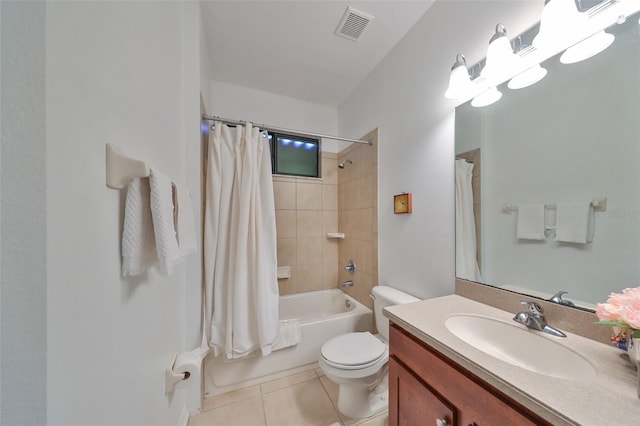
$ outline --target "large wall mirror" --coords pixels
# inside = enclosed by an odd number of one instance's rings
[[[456,108],[456,157],[474,165],[473,186],[478,274],[471,273],[456,260],[457,277],[546,299],[562,290],[569,293],[564,297],[585,309],[593,309],[596,302],[604,302],[610,293],[628,287],[640,287],[640,23],[637,13],[620,24],[615,24],[606,31],[617,37],[608,49],[585,61],[569,65],[562,64],[556,56],[541,64],[549,72],[538,84],[519,90],[510,90],[504,85],[498,89],[504,94],[499,102],[483,108],[474,108],[468,102]],[[557,242],[554,237],[553,220],[546,219],[549,226],[541,240],[517,238],[518,206],[544,204],[552,209],[559,204],[588,202],[606,196],[606,208],[594,212],[593,241],[586,243]],[[463,217],[457,216],[457,224],[464,223]]]

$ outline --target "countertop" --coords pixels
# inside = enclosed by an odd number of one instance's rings
[[[447,317],[460,314],[469,314],[489,317],[515,324],[512,320],[514,314],[456,295],[442,297],[384,308],[384,313],[391,321],[500,390],[555,425],[592,425],[596,426],[621,425],[640,425],[640,400],[637,396],[637,373],[624,352],[610,345],[606,345],[568,332],[566,338],[559,338],[534,330],[529,331],[567,347],[587,360],[596,370],[596,378],[573,380],[551,377],[517,367],[486,354],[458,338],[445,327],[444,323]]]

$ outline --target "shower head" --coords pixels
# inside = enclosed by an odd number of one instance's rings
[[[348,164],[352,164],[352,160],[348,159],[339,163],[338,166],[340,169],[344,169],[345,165]]]

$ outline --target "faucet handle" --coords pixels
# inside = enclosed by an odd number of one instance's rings
[[[533,315],[538,317],[542,317],[544,314],[544,310],[541,305],[540,305],[536,302],[528,300],[526,301],[521,301],[520,303],[524,305],[528,305],[528,309],[529,313]]]

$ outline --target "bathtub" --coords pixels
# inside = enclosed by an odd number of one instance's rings
[[[317,362],[321,346],[332,337],[349,332],[370,330],[372,325],[372,311],[339,289],[333,289],[280,296],[280,319],[299,319],[301,326],[301,342],[296,346],[275,351],[267,357],[255,356],[237,360],[227,361],[220,357],[209,356],[204,359],[204,383],[205,397],[210,397],[240,388],[265,382],[318,367]]]

